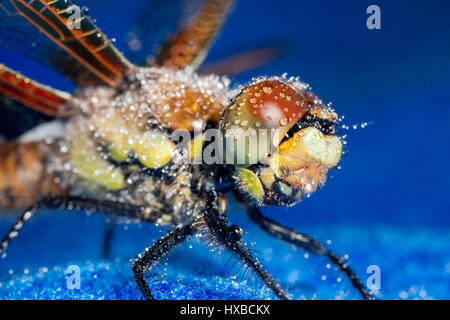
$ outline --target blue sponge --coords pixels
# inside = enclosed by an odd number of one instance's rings
[[[113,246],[113,259],[103,261],[100,257],[102,237],[105,226],[105,218],[97,214],[46,212],[39,216],[22,230],[22,234],[12,243],[6,258],[0,262],[0,299],[137,299],[141,297],[137,292],[131,268],[132,259],[166,232],[168,227],[160,228],[122,220],[116,229]],[[370,265],[377,265],[380,270],[380,289],[377,297],[387,299],[450,299],[450,247],[450,234],[441,230],[419,228],[404,229],[375,225],[366,228],[354,225],[304,225],[301,230],[319,238],[339,254],[345,256],[364,283],[370,275]],[[226,252],[219,253],[204,245],[194,236],[190,241],[182,245],[155,267],[152,286],[155,297],[165,299],[275,299],[274,294],[266,289],[252,273],[244,275],[242,266]],[[252,249],[264,265],[295,299],[360,299],[359,295],[342,273],[338,271],[326,258],[312,255],[265,234],[241,215],[233,214],[230,220],[241,225],[245,232],[245,244]],[[80,287],[74,286],[70,265],[79,271]],[[11,219],[1,219],[0,232],[7,232]]]

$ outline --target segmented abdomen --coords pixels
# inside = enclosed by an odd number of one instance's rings
[[[0,143],[0,207],[7,208],[23,208],[28,206],[35,202],[40,196],[44,196],[53,193],[63,193],[62,188],[55,181],[54,177],[46,172],[45,155],[49,147],[42,142],[18,142],[8,142]]]

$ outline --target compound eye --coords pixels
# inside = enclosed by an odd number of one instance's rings
[[[257,163],[276,147],[278,146],[283,137],[306,113],[308,104],[303,93],[280,80],[264,80],[251,85],[244,88],[238,96],[229,104],[224,113],[219,126],[221,131],[224,143],[224,153],[227,163],[245,166]]]

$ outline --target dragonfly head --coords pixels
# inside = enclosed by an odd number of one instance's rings
[[[221,150],[225,161],[235,167],[235,177],[238,187],[260,205],[292,205],[300,201],[303,195],[311,193],[325,182],[328,170],[336,166],[340,160],[342,149],[341,138],[335,134],[335,125],[338,119],[337,115],[330,107],[324,106],[316,96],[307,90],[307,86],[301,82],[282,78],[271,78],[258,80],[242,89],[226,108],[220,120],[219,127],[222,138]]]

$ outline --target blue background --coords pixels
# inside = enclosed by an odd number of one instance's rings
[[[243,50],[282,42],[287,47],[283,55],[266,65],[232,78],[234,85],[249,83],[253,76],[287,74],[302,77],[324,101],[331,101],[340,115],[345,115],[345,124],[352,126],[366,122],[371,124],[363,129],[342,131],[348,135],[345,155],[341,162],[342,169],[333,171],[325,187],[294,208],[266,208],[263,212],[279,221],[325,240],[332,239],[331,247],[341,254],[349,254],[352,265],[365,281],[367,265],[379,265],[381,272],[380,299],[429,298],[450,299],[449,201],[449,134],[450,36],[449,2],[445,1],[254,1],[240,0],[206,61],[216,61]],[[163,232],[152,227],[127,224],[121,225],[114,247],[115,261],[98,261],[104,217],[48,212],[32,223],[12,246],[8,258],[0,262],[0,298],[134,298],[134,284],[131,276],[129,259],[133,258]],[[295,298],[359,298],[346,280],[339,282],[340,273],[327,268],[327,260],[321,257],[304,257],[304,253],[265,235],[247,221],[237,205],[232,203],[230,211],[231,220],[242,224],[247,232],[246,239],[271,272],[284,283]],[[271,294],[237,279],[229,279],[238,272],[222,265],[227,260],[217,254],[211,257],[203,246],[192,241],[179,249],[159,267],[165,275],[161,297],[178,298],[274,298]],[[120,0],[108,1],[85,1],[92,15],[106,34],[117,39],[117,46],[125,51],[125,32],[145,1],[134,1],[125,8]],[[48,84],[67,90],[73,88],[57,76],[25,58],[3,49],[0,57],[6,64]],[[66,290],[63,271],[72,262],[82,268],[82,290]],[[368,30],[366,26],[366,7],[376,3],[381,9],[381,30]],[[6,231],[12,217],[1,219],[0,231]],[[46,274],[38,271],[44,266],[50,268]]]

